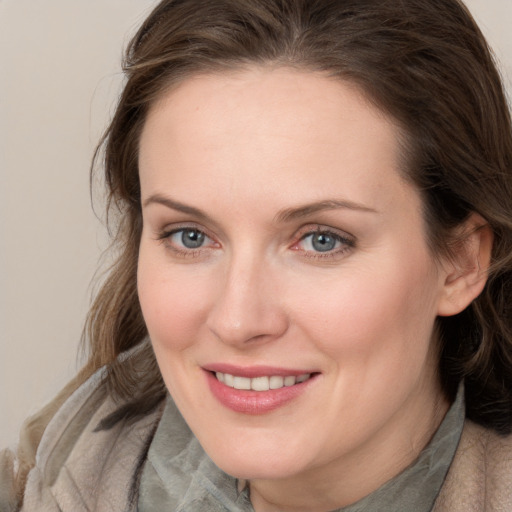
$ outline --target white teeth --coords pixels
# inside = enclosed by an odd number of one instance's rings
[[[251,388],[251,380],[252,379],[243,377],[235,376],[234,379],[234,383],[233,387],[236,389],[243,390],[250,390]]]
[[[251,389],[255,391],[266,391],[270,389],[269,378],[270,377],[259,377],[251,379]]]
[[[224,374],[224,382],[227,386],[232,387],[234,387],[234,379],[233,375],[228,374]]]
[[[266,391],[275,389],[279,389],[283,387],[289,387],[304,382],[312,376],[308,373],[297,376],[288,376],[284,377],[280,376],[265,376],[250,378],[230,375],[232,374],[217,372],[214,374],[219,381],[230,387],[241,390]]]
[[[283,387],[284,385],[284,378],[280,376],[271,376],[269,380],[269,385],[270,389],[278,389]]]
[[[286,376],[284,379],[284,386],[288,387],[293,386],[296,382],[296,377],[294,376]]]

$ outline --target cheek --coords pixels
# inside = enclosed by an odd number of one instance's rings
[[[345,274],[339,279],[324,283],[301,310],[298,321],[322,350],[338,361],[346,362],[345,356],[349,354],[358,360],[376,359],[379,355],[389,359],[395,359],[399,356],[416,351],[418,355],[424,356],[430,342],[435,316],[435,280],[429,271],[430,265],[412,265],[408,269],[406,264],[391,265],[387,267],[383,264],[374,268],[367,266],[364,272],[356,271]],[[301,307],[298,303],[296,309]]]
[[[205,323],[209,300],[209,287],[207,282],[198,275],[188,272],[178,272],[168,265],[160,265],[145,256],[142,250],[138,268],[138,289],[139,299],[142,311],[150,337],[156,350],[179,351],[186,349],[197,337],[197,333]]]

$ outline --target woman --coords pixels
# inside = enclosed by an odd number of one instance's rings
[[[500,80],[483,37],[464,6],[456,0],[355,0],[331,1],[167,0],[158,4],[130,44],[125,65],[127,81],[115,115],[102,143],[110,212],[117,223],[118,258],[90,313],[87,329],[92,351],[88,365],[58,398],[28,424],[15,463],[4,454],[5,508],[30,510],[330,511],[335,510],[468,511],[512,509],[511,362],[512,148],[510,119]]]

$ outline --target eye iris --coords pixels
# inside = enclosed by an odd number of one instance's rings
[[[312,245],[315,250],[321,252],[326,252],[334,249],[336,244],[336,239],[332,236],[328,234],[323,233],[319,233],[312,236]]]
[[[184,230],[181,237],[183,245],[188,248],[193,249],[201,247],[203,245],[205,237],[204,233],[196,230]]]

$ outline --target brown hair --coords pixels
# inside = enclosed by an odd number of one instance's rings
[[[138,170],[138,141],[149,107],[173,84],[195,74],[255,64],[281,65],[326,72],[330,76],[356,83],[378,107],[398,121],[407,135],[407,177],[423,193],[427,232],[434,253],[449,250],[452,231],[474,211],[489,223],[494,233],[492,264],[484,292],[461,315],[437,320],[440,337],[440,375],[446,393],[452,398],[459,381],[465,380],[467,417],[503,433],[511,431],[512,417],[512,143],[510,117],[500,79],[487,44],[467,9],[457,0],[164,0],[151,12],[127,48],[124,68],[127,80],[114,117],[97,151],[96,161],[103,150],[106,183],[109,195],[108,209],[115,226],[114,237],[119,256],[92,307],[85,330],[92,352],[84,376],[103,365],[110,365],[108,384],[115,395],[130,399],[122,414],[133,417],[149,410],[166,394],[149,342],[136,294],[137,253],[141,230],[141,212]],[[141,348],[128,366],[118,364],[117,356],[138,344]]]

